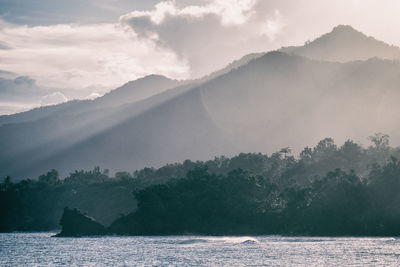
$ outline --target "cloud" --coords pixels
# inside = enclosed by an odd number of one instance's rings
[[[102,94],[127,82],[151,74],[160,74],[177,79],[199,77],[226,65],[231,61],[249,52],[268,50],[266,43],[279,33],[281,18],[278,11],[256,13],[255,8],[257,0],[209,0],[205,1],[172,1],[160,2],[148,11],[134,11],[123,16],[114,23],[82,24],[61,24],[41,26],[16,25],[0,20],[0,40],[6,40],[6,49],[0,49],[0,69],[5,71],[32,78],[36,81],[35,86],[47,92],[61,92],[69,98],[84,98],[93,92]],[[196,4],[186,4],[191,2]]]
[[[40,92],[40,89],[35,85],[35,80],[29,77],[25,76],[19,76],[14,78],[12,73],[7,72],[3,71],[0,71],[0,95],[3,99],[8,96],[25,97],[29,97],[30,95],[34,95]]]
[[[6,115],[21,112],[37,107],[37,106],[27,103],[19,102],[21,101],[16,102],[8,101],[0,101],[0,116],[2,115]]]
[[[16,78],[15,77],[14,82],[15,84],[20,85],[34,86],[35,84],[35,80],[29,77],[25,76],[20,76]]]
[[[349,24],[368,35],[374,36],[391,44],[400,44],[400,38],[397,32],[400,25],[397,12],[400,7],[400,2],[395,0],[387,0],[383,6],[380,1],[370,0],[342,0],[338,1],[322,0],[300,0],[296,1],[288,0],[222,0],[192,1],[191,5],[181,5],[182,1],[165,0],[155,5],[153,9],[145,11],[134,11],[121,17],[120,21],[132,27],[140,39],[155,40],[158,46],[167,48],[173,51],[182,58],[188,61],[192,77],[199,77],[223,66],[242,55],[252,52],[266,51],[289,45],[302,45],[305,41],[313,39],[329,31],[339,24]]]
[[[118,21],[111,23],[81,24],[60,24],[41,26],[16,25],[0,19],[0,39],[4,49],[0,49],[0,69],[6,72],[15,73],[22,77],[29,77],[33,83],[20,90],[15,90],[16,86],[7,85],[7,92],[30,91],[34,88],[36,97],[25,97],[35,105],[46,104],[47,98],[51,93],[58,92],[70,99],[78,98],[83,99],[93,93],[100,95],[127,82],[149,74],[160,74],[176,79],[183,79],[203,76],[222,67],[243,55],[251,52],[268,50],[270,42],[278,36],[282,25],[282,18],[278,10],[257,10],[258,0],[192,0],[190,1],[162,1],[145,11],[136,10],[120,17]],[[3,100],[14,101],[18,98],[10,94],[6,97],[3,93]]]
[[[85,98],[91,100],[92,100],[102,96],[101,94],[93,92],[94,93],[92,93]]]
[[[223,26],[238,25],[245,23],[254,11],[252,9],[256,2],[255,0],[216,0],[202,6],[198,5],[187,6],[182,8],[178,8],[175,1],[170,1],[159,2],[152,11],[134,11],[121,17],[122,21],[136,20],[144,22],[146,24],[153,24],[160,25],[167,19],[170,17],[178,17],[184,19],[202,19],[210,15],[215,15],[220,21]]]
[[[0,115],[7,114],[24,111],[33,107],[38,106],[38,102],[41,96],[44,92],[36,86],[35,80],[29,77],[25,76],[17,76],[13,73],[0,70]]]
[[[97,87],[100,93],[116,87],[128,81],[153,73],[157,73],[176,78],[186,78],[188,68],[185,61],[178,59],[174,52],[157,46],[152,40],[138,39],[132,29],[119,23],[113,24],[103,24],[85,25],[71,24],[33,27],[25,26],[8,26],[0,29],[0,40],[7,40],[9,50],[0,50],[0,69],[17,73],[34,78],[40,87],[64,89],[74,88],[78,90],[87,87]]]
[[[158,46],[172,50],[178,55],[189,62],[192,77],[199,77],[224,66],[234,59],[251,52],[268,50],[275,47],[272,42],[284,25],[283,19],[278,10],[272,9],[256,9],[259,1],[253,0],[214,0],[202,5],[194,5],[179,7],[175,1],[165,1],[158,4],[151,11],[134,11],[125,15],[120,18],[121,23],[129,25],[137,34],[140,39],[154,40]]]
[[[69,101],[68,100],[68,98],[60,92],[54,92],[41,98],[41,106],[53,105],[61,103]]]
[[[5,43],[0,41],[0,48],[1,50],[5,50],[9,49],[9,45],[8,47],[6,43],[5,45]]]

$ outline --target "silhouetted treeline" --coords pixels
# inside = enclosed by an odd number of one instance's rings
[[[204,168],[198,168],[188,173],[185,179],[176,179],[161,185],[153,185],[135,193],[138,203],[138,208],[135,212],[116,220],[108,229],[108,233],[135,235],[170,235],[190,233],[196,234],[227,235],[295,234],[310,235],[400,235],[400,162],[394,158],[382,167],[374,166],[368,177],[362,178],[353,172],[346,173],[338,169],[328,173],[321,179],[316,179],[308,186],[303,187],[293,184],[283,189],[262,176],[253,176],[241,170],[233,171],[226,175],[211,174]]]
[[[188,160],[180,164],[170,164],[158,169],[146,168],[132,173],[120,172],[110,176],[106,170],[76,171],[62,180],[54,169],[36,180],[27,179],[15,184],[9,176],[0,185],[0,231],[26,230],[31,231],[57,229],[64,207],[77,208],[108,227],[109,232],[123,234],[168,234],[191,233],[216,234],[263,234],[276,233],[297,234],[362,235],[369,234],[373,235],[396,234],[397,225],[400,220],[400,198],[397,194],[400,190],[400,178],[399,163],[393,157],[400,158],[400,149],[388,147],[388,135],[378,134],[371,137],[372,145],[365,148],[349,140],[339,147],[329,138],[322,140],[313,148],[305,148],[297,158],[291,155],[289,147],[269,156],[262,154],[240,154],[232,158],[220,157],[204,162],[193,162]]]

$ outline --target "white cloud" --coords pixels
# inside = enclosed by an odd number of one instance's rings
[[[41,106],[53,105],[61,103],[69,101],[68,100],[68,99],[65,95],[60,92],[55,92],[48,95],[43,96],[41,99]]]
[[[0,115],[6,115],[21,112],[37,107],[37,105],[35,105],[18,101],[17,102],[9,101],[0,101]]]
[[[275,8],[274,15],[274,16],[267,19],[266,20],[261,30],[261,33],[266,36],[272,41],[274,41],[278,35],[282,32],[283,29],[285,24],[284,23],[281,15],[279,10]]]
[[[36,97],[28,98],[32,105],[49,104],[65,101],[58,93],[69,99],[80,98],[94,98],[128,81],[150,74],[160,74],[177,79],[195,78],[207,74],[250,52],[268,50],[270,41],[280,34],[282,16],[281,18],[279,11],[255,8],[260,0],[204,0],[200,1],[161,1],[148,11],[134,11],[122,16],[114,23],[88,24],[62,24],[42,26],[24,26],[16,25],[0,20],[0,38],[1,42],[0,57],[0,70],[35,79]],[[8,99],[15,101],[16,97]],[[58,99],[53,100],[57,95]]]
[[[190,18],[201,19],[209,15],[215,15],[219,17],[221,24],[226,26],[233,25],[237,25],[245,23],[254,12],[253,8],[257,0],[215,0],[205,5],[195,5],[178,8],[175,1],[170,0],[158,3],[152,11],[134,11],[121,17],[121,20],[126,21],[137,18],[147,18],[154,24],[158,25],[164,22],[165,18],[172,17]]]
[[[42,26],[33,27],[10,25],[0,28],[0,40],[7,40],[8,50],[0,50],[0,69],[2,70],[16,73],[34,78],[39,86],[48,88],[69,89],[80,90],[87,87],[96,87],[102,92],[116,87],[128,81],[153,73],[158,73],[177,78],[186,78],[188,68],[185,61],[179,60],[173,52],[159,47],[151,40],[137,39],[135,33],[129,28],[119,23],[111,24],[77,25],[73,24]]]
[[[94,93],[92,93],[86,97],[86,99],[93,100],[97,98],[103,96],[101,94],[93,92]]]
[[[278,10],[262,9],[255,8],[261,0],[214,0],[202,5],[192,5],[180,7],[173,1],[165,1],[158,4],[150,11],[135,11],[120,17],[120,21],[125,24],[130,25],[140,39],[153,40],[161,47],[172,50],[182,58],[189,62],[192,77],[199,77],[224,66],[234,59],[251,52],[268,50],[276,47],[271,41],[275,40],[283,26],[282,17]]]
[[[42,88],[44,92],[37,97],[49,95],[49,91],[58,91],[70,98],[84,98],[93,92],[101,95],[111,89],[115,88],[128,81],[150,74],[162,74],[172,78],[179,79],[202,76],[227,64],[231,61],[249,52],[268,50],[267,43],[278,34],[281,17],[273,10],[269,12],[254,10],[258,0],[209,0],[194,4],[183,4],[173,1],[158,2],[151,11],[134,11],[123,16],[114,23],[92,24],[63,24],[43,26],[19,26],[0,20],[0,39],[5,49],[0,49],[0,70],[14,73],[34,79],[38,88]]]

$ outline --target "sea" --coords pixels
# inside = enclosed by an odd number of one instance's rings
[[[380,237],[299,237],[269,236],[237,236],[233,237],[195,236],[141,236],[123,237],[117,236],[97,237],[61,238],[51,237],[56,233],[47,232],[43,233],[0,233],[0,266],[165,266],[338,266],[400,266],[400,238]]]

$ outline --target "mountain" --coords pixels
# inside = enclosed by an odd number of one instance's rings
[[[0,161],[1,175],[14,174],[14,170],[20,170],[26,167],[31,163],[51,155],[57,151],[64,149],[91,136],[111,127],[129,117],[134,116],[183,92],[187,88],[183,83],[155,76],[137,80],[139,85],[135,81],[121,87],[122,93],[116,92],[94,100],[73,101],[53,106],[48,106],[17,114],[0,117],[0,151]],[[136,101],[132,100],[129,104],[124,104],[130,96],[123,96],[129,93],[135,96],[135,89],[145,89],[148,82],[149,92],[165,91],[149,100],[144,99]],[[168,86],[180,85],[173,90],[168,92]],[[108,101],[111,97],[115,101]],[[143,97],[143,92],[138,93]]]
[[[119,106],[123,104],[131,103],[139,101],[160,93],[167,89],[176,87],[184,83],[176,80],[172,80],[164,76],[160,75],[148,75],[148,76],[129,82],[118,88],[109,92],[102,97],[96,99],[92,102],[97,108],[102,107],[102,108],[106,107]]]
[[[227,73],[231,71],[247,64],[252,60],[260,57],[266,54],[262,52],[260,53],[251,53],[244,56],[239,59],[232,62],[222,69],[214,72],[198,80],[201,82],[205,82],[212,79]]]
[[[399,142],[400,136],[396,130],[400,112],[394,104],[399,99],[400,69],[399,63],[375,59],[345,63],[332,63],[312,60],[279,52],[271,52],[231,72],[189,89],[143,111],[138,113],[130,112],[126,119],[111,127],[105,128],[72,145],[48,155],[40,160],[35,160],[35,151],[18,170],[15,174],[26,175],[30,173],[39,174],[50,168],[55,168],[64,173],[75,169],[90,168],[98,165],[111,170],[132,170],[146,166],[157,166],[187,159],[203,159],[222,154],[231,155],[240,151],[252,151],[273,152],[288,144],[297,151],[307,144],[313,144],[329,135],[340,142],[349,137],[355,140],[365,140],[367,136],[380,131],[389,133],[394,141]],[[2,165],[2,170],[8,168]]]
[[[235,148],[225,141],[218,128],[209,116],[202,101],[199,90],[189,90],[177,96],[136,115],[131,116],[117,125],[108,128],[78,143],[39,161],[28,164],[26,169],[20,169],[22,174],[33,172],[36,174],[51,166],[65,174],[67,170],[92,168],[96,166],[101,166],[113,172],[119,170],[133,171],[144,166],[160,166],[166,163],[171,163],[189,158],[196,159],[205,159],[213,155],[221,155],[231,151]],[[238,149],[233,151],[237,153]]]
[[[58,114],[77,114],[90,111],[120,106],[127,103],[131,103],[139,101],[149,97],[153,95],[158,94],[170,88],[173,88],[185,83],[177,80],[172,80],[160,75],[150,75],[133,81],[131,81],[116,89],[111,91],[103,96],[92,100],[75,100],[56,105],[40,107],[32,110],[15,114],[0,116],[0,126],[9,123],[18,123],[32,121],[41,119]]]
[[[276,51],[263,54],[250,55],[221,71],[203,79],[189,82],[178,82],[155,76],[129,84],[138,90],[136,96],[129,99],[136,91],[131,91],[124,86],[107,95],[93,101],[81,101],[55,106],[46,110],[46,116],[34,119],[18,120],[0,126],[0,176],[9,174],[17,178],[35,177],[54,167],[64,175],[76,169],[90,169],[97,166],[115,171],[130,171],[147,166],[159,166],[187,159],[200,160],[220,155],[230,155],[240,152],[274,152],[288,145],[297,153],[305,146],[314,144],[326,137],[331,137],[342,143],[347,137],[360,142],[376,132],[387,132],[395,144],[400,144],[400,135],[397,130],[400,113],[397,103],[400,98],[400,62],[375,58],[364,60],[336,62],[311,59],[294,53]],[[330,34],[344,31],[342,26],[333,30]],[[326,45],[328,55],[331,47]],[[318,39],[326,40],[326,35]],[[150,92],[148,97],[143,92]]]
[[[333,29],[330,33],[325,34],[311,42],[308,42],[303,46],[285,47],[279,50],[290,54],[294,54],[317,60],[332,61],[344,62],[358,60],[364,60],[375,57],[386,59],[400,59],[400,48],[398,47],[389,45],[372,37],[367,36],[348,25],[339,25]]]

